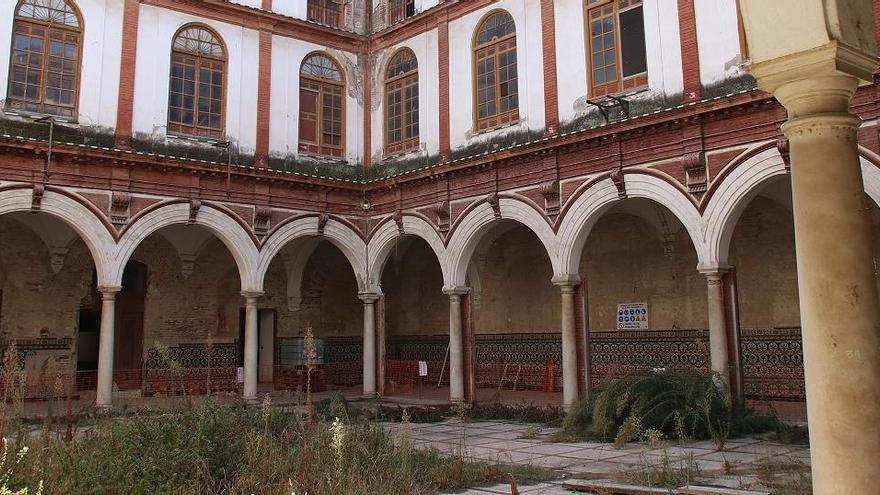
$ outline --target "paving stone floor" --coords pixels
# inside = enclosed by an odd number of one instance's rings
[[[395,435],[399,435],[404,427],[415,445],[424,448],[433,448],[448,454],[461,455],[469,459],[506,464],[525,464],[557,470],[560,480],[529,486],[519,486],[519,493],[538,494],[573,493],[561,487],[566,480],[583,479],[611,479],[615,474],[659,464],[666,457],[674,467],[691,459],[698,467],[701,478],[716,484],[733,488],[753,488],[757,480],[756,472],[759,466],[770,461],[808,468],[810,461],[808,448],[804,446],[780,444],[760,437],[729,440],[724,451],[717,451],[713,443],[708,441],[652,446],[639,443],[628,444],[621,448],[608,444],[593,442],[565,443],[552,442],[552,437],[558,430],[539,425],[496,421],[464,422],[449,420],[441,423],[413,424],[385,423],[385,427]],[[469,490],[468,494],[486,494],[511,493],[509,484]]]

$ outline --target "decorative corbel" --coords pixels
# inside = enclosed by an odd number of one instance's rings
[[[540,185],[540,192],[544,199],[544,208],[547,215],[556,215],[559,213],[560,203],[560,199],[559,184],[557,180],[551,180]]]
[[[37,212],[41,210],[41,205],[42,201],[45,191],[45,186],[41,183],[35,183],[32,191],[31,210],[33,212]]]
[[[257,206],[254,211],[253,226],[255,234],[259,236],[265,236],[268,232],[270,226],[271,210],[268,206]]]
[[[325,212],[319,215],[318,220],[318,232],[317,230],[318,235],[324,235],[324,230],[329,219],[329,215]]]
[[[708,174],[706,161],[704,152],[700,151],[696,152],[686,153],[681,157],[681,163],[686,175],[686,184],[690,193],[695,194],[705,193],[707,191],[708,179]]]
[[[500,202],[497,193],[493,192],[488,195],[486,199],[487,203],[492,207],[494,214],[495,218],[498,219],[502,218],[500,207]]]
[[[188,224],[196,224],[197,216],[201,206],[201,201],[197,199],[192,199],[190,202]]]
[[[790,145],[788,138],[782,135],[777,141],[777,148],[783,160],[786,173],[791,173],[791,168]]]
[[[448,201],[442,201],[434,206],[434,211],[437,217],[437,222],[438,228],[440,232],[445,233],[449,231],[450,227],[450,207]]]
[[[622,200],[627,198],[626,186],[621,167],[611,171],[610,177],[617,190],[618,194],[618,198]]]
[[[397,226],[398,231],[401,235],[404,233],[403,218],[402,212],[400,209],[396,209],[392,217]]]
[[[110,219],[113,224],[118,226],[125,225],[129,219],[131,198],[130,193],[119,191],[113,191],[111,197]]]

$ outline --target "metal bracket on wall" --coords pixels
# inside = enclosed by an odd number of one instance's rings
[[[606,123],[610,123],[610,109],[619,108],[626,119],[630,118],[629,100],[624,99],[629,95],[621,96],[606,95],[598,98],[587,99],[586,102],[598,108],[604,117]]]

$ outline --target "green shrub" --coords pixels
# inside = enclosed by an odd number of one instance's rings
[[[562,422],[561,437],[574,439],[596,438],[621,444],[636,440],[664,437],[680,441],[711,438],[720,449],[734,429],[733,409],[726,392],[711,375],[689,375],[666,373],[652,373],[645,376],[626,377],[610,382],[596,393],[594,400],[577,402]]]

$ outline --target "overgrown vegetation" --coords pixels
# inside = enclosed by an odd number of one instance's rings
[[[665,439],[680,441],[710,439],[722,450],[728,438],[774,430],[782,424],[773,416],[760,415],[750,410],[732,405],[726,392],[711,375],[690,375],[667,373],[652,373],[646,376],[626,377],[611,382],[598,392],[593,399],[576,404],[562,422],[560,437],[565,440],[593,439],[613,442],[618,445],[637,440],[658,443]]]
[[[701,473],[692,455],[687,456],[676,461],[670,459],[668,454],[665,450],[658,462],[651,462],[642,454],[641,459],[641,466],[633,469],[618,473],[617,477],[622,481],[649,487],[658,487],[672,490],[693,483]]]
[[[9,489],[37,488],[42,481],[48,493],[80,494],[109,493],[143,494],[162,493],[191,494],[220,493],[264,494],[431,493],[441,490],[455,490],[476,484],[511,480],[530,481],[547,476],[539,469],[491,465],[415,448],[405,438],[396,444],[381,426],[364,422],[347,423],[342,420],[310,422],[305,416],[280,412],[267,401],[261,409],[245,405],[224,406],[208,401],[178,413],[142,415],[120,418],[106,417],[68,441],[57,431],[46,429],[34,432],[21,429],[12,438],[16,439],[10,448],[17,452],[29,438],[30,449],[17,464],[6,463]]]

